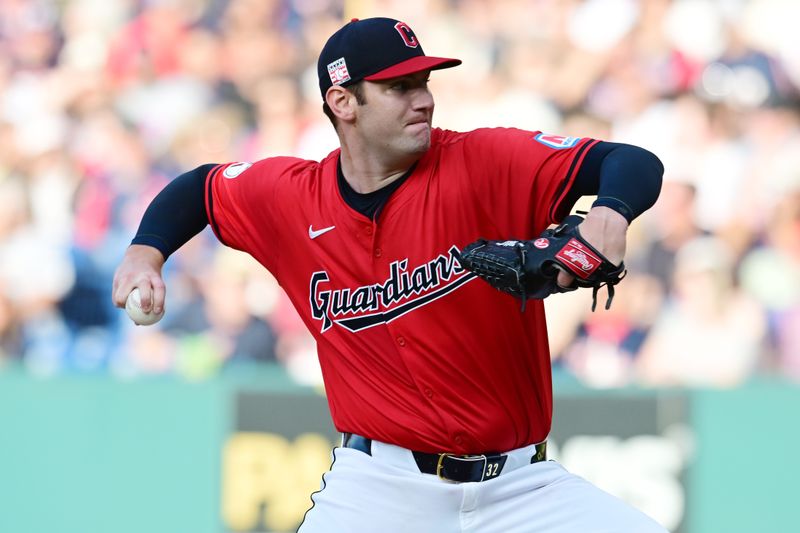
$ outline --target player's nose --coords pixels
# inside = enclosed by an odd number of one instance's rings
[[[413,108],[416,110],[430,112],[434,107],[434,100],[432,94],[427,88],[418,90],[414,96],[413,103]]]

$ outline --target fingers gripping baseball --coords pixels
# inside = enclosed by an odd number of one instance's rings
[[[164,311],[166,294],[166,287],[160,272],[165,259],[157,249],[151,247],[134,245],[129,248],[115,274],[112,287],[112,299],[115,306],[126,309],[133,320],[138,324],[155,323],[154,316],[162,317]],[[131,313],[143,313],[135,315]]]

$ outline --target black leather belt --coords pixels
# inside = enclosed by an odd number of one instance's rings
[[[458,455],[447,453],[430,453],[414,451],[412,453],[416,463],[421,472],[436,475],[443,479],[459,482],[479,482],[495,478],[501,473],[508,457],[504,454]],[[343,436],[343,446],[371,455],[372,440],[356,434],[346,433]],[[536,445],[534,455],[530,458],[530,463],[535,463],[546,460],[546,441]]]

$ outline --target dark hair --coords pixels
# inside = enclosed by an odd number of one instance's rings
[[[363,80],[351,85],[345,88],[355,96],[358,105],[364,105],[367,103],[364,95]],[[336,129],[337,121],[336,117],[333,113],[326,101],[325,100],[322,107],[325,114]]]

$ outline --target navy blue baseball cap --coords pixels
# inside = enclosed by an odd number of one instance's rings
[[[321,52],[318,61],[318,75],[321,94],[324,99],[328,89],[334,85],[347,86],[362,80],[379,81],[411,74],[423,71],[449,68],[462,64],[460,59],[426,56],[413,30],[405,23],[394,19],[378,17],[360,20],[353,19],[330,37]]]

